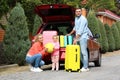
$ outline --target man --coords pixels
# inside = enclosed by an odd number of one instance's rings
[[[70,35],[74,33],[74,31],[76,35],[75,36],[75,40],[74,38],[73,44],[77,44],[78,41],[80,43],[81,53],[81,60],[83,64],[83,66],[81,70],[82,72],[87,71],[89,71],[88,64],[88,59],[87,44],[87,40],[90,38],[88,37],[93,35],[92,34],[88,27],[88,23],[87,19],[83,16],[81,14],[81,9],[76,9],[75,12],[76,16],[75,21],[75,25],[72,31],[68,34],[66,35]]]

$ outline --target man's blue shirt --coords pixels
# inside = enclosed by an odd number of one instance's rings
[[[88,27],[88,23],[87,19],[83,16],[82,15],[80,16],[75,18],[75,25],[73,29],[74,31],[75,29],[76,35],[79,34],[80,36],[79,40],[80,38],[80,40],[84,38],[89,39],[89,35],[92,36],[92,34]]]

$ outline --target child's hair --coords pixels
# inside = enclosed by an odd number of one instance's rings
[[[37,42],[39,39],[40,38],[44,37],[41,35],[43,34],[37,34],[35,37],[34,41]]]
[[[58,41],[58,36],[57,35],[53,35],[53,40],[55,37]]]

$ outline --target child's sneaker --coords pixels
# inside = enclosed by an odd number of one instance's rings
[[[84,72],[86,72],[90,70],[87,68],[83,68],[79,71]]]
[[[56,71],[60,70],[56,68]]]

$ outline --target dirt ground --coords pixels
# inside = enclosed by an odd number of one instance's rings
[[[13,66],[15,67],[4,68],[0,68],[0,75],[2,75],[12,73],[24,71],[28,69],[28,66],[19,66],[21,67],[17,66]]]
[[[27,70],[25,71],[29,70],[29,67],[27,66],[12,66],[14,67],[4,68],[0,68],[0,75],[3,75],[17,72],[21,72]],[[112,52],[107,52],[104,54],[102,54],[102,57],[106,57],[113,56],[120,55],[120,50]],[[45,65],[48,66],[50,65]],[[45,67],[45,66],[44,65],[44,67]]]
[[[102,54],[102,57],[106,57],[111,56],[120,55],[120,50],[116,50],[118,51],[108,52],[104,53],[106,54]]]

